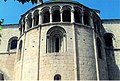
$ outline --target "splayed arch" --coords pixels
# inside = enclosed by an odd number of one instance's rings
[[[62,27],[56,26],[51,28],[50,28],[47,33],[47,51],[46,49],[47,53],[59,52],[63,52],[66,51],[66,32]]]

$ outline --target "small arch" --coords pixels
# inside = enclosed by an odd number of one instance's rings
[[[115,36],[111,33],[105,33],[103,36],[105,43],[106,46],[109,47],[113,46],[113,36]]]
[[[4,76],[1,72],[0,75],[0,81],[2,80],[3,81],[4,80]]]
[[[75,9],[74,13],[75,23],[82,23],[81,18],[81,13],[79,7],[75,7],[74,9]]]
[[[98,37],[96,43],[97,41],[97,50],[98,58],[102,59],[102,46],[101,41]]]
[[[13,37],[9,39],[8,44],[8,51],[11,50],[18,48],[17,47],[17,41],[18,37]]]
[[[18,62],[21,58],[22,48],[22,42],[23,44],[22,39],[19,44],[18,53]]]
[[[60,22],[61,18],[60,20],[61,17],[60,16],[60,7],[59,6],[55,6],[53,7],[52,8],[52,21],[55,22]]]
[[[84,25],[90,26],[90,22],[89,13],[88,11],[84,11],[83,19],[84,21]]]
[[[31,28],[33,23],[32,22],[32,13],[30,13],[27,18],[28,18],[28,22],[27,20],[28,24],[28,28]]]
[[[46,51],[50,53],[57,52],[64,52],[66,49],[65,45],[66,47],[66,31],[61,27],[54,26],[56,27],[52,27],[52,28],[48,30],[47,35],[47,50]]]
[[[62,18],[63,22],[71,22],[71,7],[69,6],[64,6],[63,9]]]
[[[61,79],[61,75],[60,74],[56,74],[54,77],[54,81],[60,81]]]
[[[50,14],[49,9],[50,8],[46,7],[42,9],[42,15],[43,23],[49,23],[50,21]]]
[[[33,14],[34,15],[33,20],[34,18],[34,26],[38,25],[39,23],[39,11],[37,10],[35,10]]]

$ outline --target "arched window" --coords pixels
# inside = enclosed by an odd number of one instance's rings
[[[56,52],[62,52],[66,51],[66,33],[64,29],[60,27],[54,27],[50,29],[47,33],[47,52],[51,53]]]
[[[11,50],[18,48],[17,47],[17,41],[18,37],[14,37],[10,38],[10,40],[8,42],[8,51]]]
[[[53,7],[52,12],[52,21],[55,22],[60,22],[60,8],[58,6],[54,6],[56,7]]]
[[[49,23],[50,21],[50,13],[48,7],[46,10],[45,8],[42,12],[42,18],[43,16],[42,20],[43,18],[43,23]]]
[[[39,17],[38,10],[36,10],[33,15],[34,15],[34,26],[38,25],[39,23]]]
[[[54,77],[54,81],[60,81],[61,79],[61,75],[60,74],[56,74]]]
[[[21,58],[22,48],[22,39],[19,44],[18,53],[18,62]]]
[[[96,43],[97,41],[97,53],[99,58],[102,59],[102,48],[101,41],[98,37]]]
[[[0,73],[0,81],[2,80],[3,81],[4,79],[4,75]]]
[[[108,47],[113,46],[113,39],[112,41],[113,37],[113,34],[111,33],[105,33],[103,37],[104,37],[105,45]]]
[[[32,26],[32,16],[31,12],[28,16],[28,28],[31,28]]]
[[[16,49],[17,47],[17,39],[15,39],[11,41],[10,49]]]
[[[76,7],[75,8],[74,14],[75,22],[76,23],[81,23],[81,18],[80,9]]]
[[[62,16],[63,22],[71,22],[71,9],[69,7],[65,6],[64,8],[63,6],[63,11]]]
[[[84,11],[83,19],[84,21],[84,25],[90,26],[90,24],[89,13],[86,11]]]

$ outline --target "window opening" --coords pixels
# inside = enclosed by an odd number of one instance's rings
[[[56,37],[55,40],[55,52],[59,52],[59,37]]]
[[[49,11],[45,11],[43,15],[43,23],[49,23],[50,21],[50,12]]]
[[[54,81],[60,81],[61,79],[61,75],[57,74],[54,76]]]
[[[66,32],[63,28],[59,27],[54,27],[52,28],[49,30],[48,30],[47,34],[46,45],[47,43],[46,48],[46,52],[52,53],[53,52],[62,52],[66,51],[66,34],[65,36]]]
[[[15,39],[11,41],[10,49],[16,49],[17,47],[17,39]]]
[[[89,14],[86,13],[85,12],[83,17],[84,19],[84,25],[90,26],[89,21]]]
[[[53,22],[60,22],[60,11],[58,10],[54,10],[52,16],[52,18]]]
[[[75,8],[74,14],[75,22],[77,23],[81,23],[80,18],[80,10],[76,9]]]
[[[29,27],[27,28],[31,28],[32,26],[32,15],[30,15],[32,14],[28,15],[28,23]]]
[[[71,14],[70,10],[64,10],[63,12],[63,16],[62,19],[63,17],[63,22],[71,22]]]

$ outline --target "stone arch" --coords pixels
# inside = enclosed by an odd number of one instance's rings
[[[66,50],[66,32],[62,27],[56,26],[51,28],[50,28],[47,33],[47,48],[46,52],[48,53],[52,53],[57,52],[57,53],[61,52],[65,52]]]
[[[35,26],[39,24],[39,10],[35,10],[33,14],[34,23],[34,27]]]
[[[113,47],[113,41],[114,35],[111,33],[105,33],[103,36],[105,44],[107,47]]]
[[[71,6],[65,5],[67,6],[63,6],[62,11],[63,11],[62,14],[62,18],[63,22],[71,22]]]
[[[48,7],[44,7],[42,10],[42,17],[43,23],[49,23],[50,21],[50,8]]]
[[[8,42],[8,51],[12,50],[17,48],[17,41],[18,37],[14,36],[15,37],[11,37]]]
[[[53,6],[51,10],[52,10],[52,21],[55,22],[60,22],[61,19],[60,14],[60,6]]]

